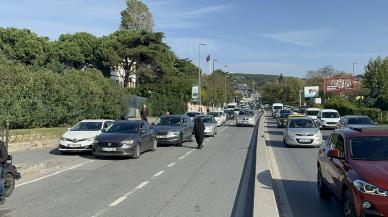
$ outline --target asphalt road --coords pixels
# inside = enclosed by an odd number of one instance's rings
[[[341,207],[336,199],[332,199],[326,202],[320,199],[317,190],[316,179],[317,173],[316,164],[318,148],[297,147],[287,148],[283,143],[283,129],[277,129],[275,120],[269,117],[266,118],[264,126],[265,130],[268,134],[270,141],[267,141],[267,145],[271,145],[273,150],[274,156],[276,160],[281,178],[281,182],[285,191],[291,213],[282,213],[282,216],[305,217],[343,217]],[[322,130],[325,141],[332,131],[328,130]]]
[[[13,194],[0,209],[0,216],[47,216],[51,217],[60,216],[83,216],[90,217],[95,216],[174,217],[196,217],[200,216],[213,217],[222,217],[229,216],[232,210],[253,128],[238,128],[230,126],[218,128],[219,134],[214,138],[207,138],[202,150],[193,149],[197,146],[193,143],[185,143],[183,147],[168,146],[158,147],[157,151],[144,153],[138,160],[128,159],[96,159],[92,156],[72,156],[76,158],[84,158],[82,162],[57,173],[18,186]]]

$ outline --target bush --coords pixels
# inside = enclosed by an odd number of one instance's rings
[[[378,108],[360,108],[359,110],[361,115],[366,115],[372,119],[372,120],[376,121],[380,121],[381,117],[380,119],[381,110]]]
[[[359,114],[359,110],[357,106],[352,102],[345,98],[343,97],[337,96],[328,100],[328,102],[323,106],[328,109],[333,109],[337,110],[340,114],[341,116],[348,115]]]
[[[67,70],[62,74],[54,73],[50,70],[42,68],[34,68],[21,65],[12,64],[0,64],[0,124],[9,119],[11,128],[22,128],[53,127],[73,124],[83,119],[87,119],[108,118],[117,119],[127,112],[127,91],[119,87],[112,81],[103,77],[100,71],[94,70],[79,71],[75,70]]]

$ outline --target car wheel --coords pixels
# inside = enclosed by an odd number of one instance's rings
[[[140,155],[140,144],[139,144],[137,145],[136,145],[133,156],[133,159],[139,159]]]
[[[183,145],[183,139],[182,135],[180,135],[177,143],[177,146],[180,147]]]
[[[155,138],[152,146],[151,151],[156,151],[157,147],[157,141]]]
[[[10,173],[6,173],[4,176],[4,185],[5,193],[5,197],[9,197],[13,192],[15,187],[15,180],[14,176]]]
[[[317,182],[317,184],[319,195],[322,199],[326,200],[330,198],[330,193],[327,188],[327,187],[324,182],[323,175],[322,177],[322,172],[320,167],[318,167]]]
[[[353,196],[351,190],[349,190],[349,189],[345,191],[343,198],[343,206],[344,216],[347,217],[356,217],[356,213]]]

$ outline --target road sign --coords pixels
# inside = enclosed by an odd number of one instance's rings
[[[198,86],[193,86],[192,89],[192,100],[194,101],[198,101],[199,97],[199,90]]]
[[[314,98],[319,96],[319,86],[307,86],[305,87],[304,88],[304,97],[307,98]]]

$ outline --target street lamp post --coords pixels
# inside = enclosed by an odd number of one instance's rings
[[[224,78],[225,76],[225,81],[224,86],[225,84],[224,89],[224,106],[226,105],[227,101],[227,92],[226,88],[227,84],[226,86],[227,82],[228,72],[226,71],[227,67],[227,65],[225,65],[225,71]]]
[[[213,82],[212,87],[212,108],[214,111],[215,97],[215,68],[214,70],[215,66],[215,62],[219,60],[215,59],[214,59],[212,63],[213,63],[212,66],[212,81],[213,79],[212,84]]]
[[[353,63],[353,73],[352,73],[354,77],[355,73],[355,71],[354,73],[355,69],[354,71],[355,65],[358,63]]]
[[[198,51],[199,57],[199,66],[198,81],[198,86],[199,102],[199,111],[201,111],[202,102],[201,101],[201,46],[204,46],[205,44],[206,43],[201,43],[200,42]]]

